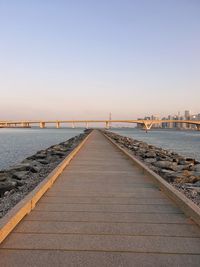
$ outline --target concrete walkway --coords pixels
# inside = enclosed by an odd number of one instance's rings
[[[23,220],[2,244],[0,248],[0,266],[92,266],[126,266],[200,266],[200,228],[189,219],[154,185],[149,177],[143,175],[124,154],[115,147],[98,131],[94,131],[85,146],[61,175],[50,190],[45,194],[31,213],[27,216]]]

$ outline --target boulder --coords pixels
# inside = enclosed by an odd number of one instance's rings
[[[25,179],[29,172],[30,171],[15,171],[17,172],[13,172],[11,173],[12,177],[13,178],[18,180]]]
[[[61,145],[55,145],[54,147],[53,145],[53,150],[58,150],[58,151],[63,148],[62,147]]]
[[[133,145],[131,149],[131,150],[136,151],[139,149],[138,146]]]
[[[49,164],[49,161],[45,159],[38,159],[37,161],[42,164],[45,165]]]
[[[32,167],[31,163],[29,162],[25,162],[27,163],[22,163],[14,166],[9,169],[10,172],[17,171],[31,171]]]
[[[182,168],[182,170],[186,170],[191,171],[193,170],[193,166],[195,165],[191,164],[187,164],[187,165],[179,165],[179,169],[180,167],[181,166]]]
[[[60,151],[54,150],[51,152],[51,155],[55,155],[61,157],[65,156],[65,153]]]
[[[195,164],[199,164],[199,162],[192,158],[186,158],[186,161],[194,165]]]
[[[196,182],[193,184],[193,186],[198,187],[200,187],[200,180]]]
[[[0,185],[0,194],[1,196],[5,193],[3,192],[9,191],[16,187],[17,183],[14,181],[8,180],[7,178],[7,180],[2,182],[1,180]]]
[[[189,163],[184,159],[179,159],[178,162],[179,165],[187,165]]]
[[[155,158],[146,158],[143,160],[147,163],[150,163],[151,164],[157,161],[156,160]]]
[[[0,175],[0,182],[1,182],[5,181],[8,177],[7,173],[3,172],[1,172]]]
[[[35,159],[44,159],[48,156],[47,155],[46,153],[40,153],[35,155]]]
[[[177,171],[178,167],[177,169],[177,164],[173,162],[167,161],[158,161],[154,163],[153,164],[153,165],[159,168],[164,169],[170,170]]]
[[[199,172],[200,172],[200,164],[197,164],[196,166],[195,164],[194,171]]]
[[[156,158],[156,153],[154,151],[150,151],[148,152],[144,155],[146,159],[147,158]]]
[[[200,180],[200,177],[194,176],[187,176],[189,177],[185,176],[180,177],[176,178],[175,182],[182,184],[185,183],[195,183]]]
[[[175,174],[174,176],[174,171],[165,169],[160,169],[159,172],[159,174],[169,182],[173,182],[175,180],[176,176]]]

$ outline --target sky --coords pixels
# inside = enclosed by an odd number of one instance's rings
[[[74,0],[0,0],[0,120],[29,119],[107,119],[111,111],[113,119],[134,119],[148,115],[163,115],[182,113],[187,109],[194,113],[200,113],[200,0],[170,0],[166,1],[158,0]]]

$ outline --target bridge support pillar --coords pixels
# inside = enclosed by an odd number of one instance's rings
[[[200,131],[200,124],[196,124],[197,130],[198,131]]]
[[[45,122],[40,122],[40,128],[45,128],[46,126]]]
[[[75,126],[75,123],[73,121],[72,123],[72,127],[74,130]]]
[[[106,129],[110,129],[110,125],[109,121],[106,121],[105,123],[105,127]]]
[[[56,123],[56,127],[57,129],[60,128],[60,122],[58,120]]]
[[[26,122],[22,122],[21,125],[21,127],[26,128],[30,127],[29,126],[29,123]],[[17,126],[16,122],[15,125],[14,123],[15,127]]]
[[[84,128],[88,129],[89,128],[89,124],[90,123],[86,122],[86,127]]]

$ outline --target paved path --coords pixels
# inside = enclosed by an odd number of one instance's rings
[[[62,174],[51,189],[45,194],[31,213],[27,216],[23,220],[3,243],[0,250],[0,266],[11,266],[101,266],[126,266],[200,266],[200,228],[189,219],[152,183],[151,179],[141,173],[125,155],[115,147],[98,131],[94,131],[84,147]]]

